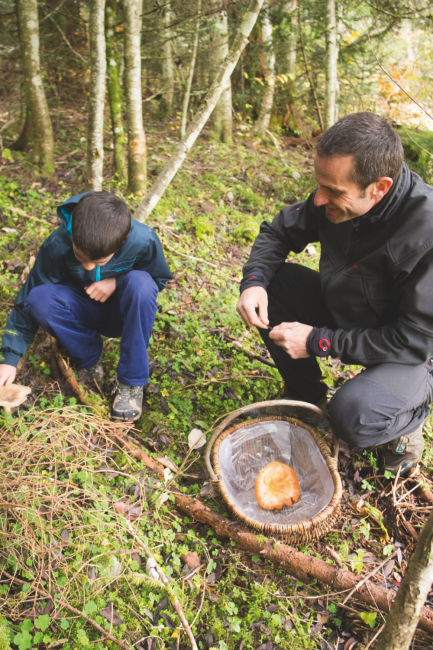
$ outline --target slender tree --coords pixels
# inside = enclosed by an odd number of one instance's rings
[[[193,78],[194,74],[198,47],[199,33],[201,18],[201,0],[198,0],[198,9],[195,33],[193,45],[193,48],[188,77],[184,95],[182,112],[180,134],[181,139],[184,137],[186,129],[187,115]]]
[[[106,63],[104,20],[105,0],[90,0],[89,27],[90,61],[90,76],[87,143],[87,188],[91,190],[100,191],[102,187],[103,175],[103,138]]]
[[[288,40],[287,57],[287,71],[291,78],[294,79],[296,74],[297,45],[297,30],[296,21],[297,11],[296,13],[297,5],[297,0],[292,0],[285,5],[285,12],[290,15],[291,26],[290,35]]]
[[[176,148],[171,157],[155,181],[150,190],[136,211],[135,218],[143,222],[152,211],[182,164],[210,116],[238,61],[249,39],[249,35],[254,26],[264,0],[251,0],[248,9],[237,32],[228,56],[218,72],[211,87],[186,132],[185,136]]]
[[[231,79],[229,77],[212,114],[212,123],[210,131],[210,138],[216,141],[232,144],[233,140],[232,131],[232,110]],[[228,40],[228,28],[227,11],[223,10],[215,16],[213,27],[213,59],[214,75],[222,65],[223,67],[229,53]]]
[[[119,65],[119,56],[118,47],[116,39],[116,10],[117,0],[106,0],[105,17],[106,51],[107,64],[108,92],[113,138],[114,168],[116,177],[120,180],[125,180],[127,176],[127,172],[125,148],[125,137],[122,116],[122,89],[120,84]]]
[[[337,26],[335,0],[327,0],[326,9],[327,18],[326,33],[326,84],[325,97],[324,126],[326,130],[334,124],[337,118],[336,104],[338,80],[337,72],[338,52]]]
[[[141,52],[140,47],[141,25],[141,0],[124,0],[124,43],[125,65],[126,104],[128,139],[128,193],[141,193],[145,191],[146,185],[146,140],[143,125],[141,79]]]
[[[261,109],[256,124],[253,130],[258,133],[263,134],[269,129],[270,120],[273,104],[275,85],[275,54],[273,46],[272,29],[268,7],[263,19],[262,32],[262,41],[265,52],[265,62],[266,86],[262,101]]]
[[[422,530],[395,599],[390,613],[387,617],[386,624],[377,641],[374,650],[405,650],[409,648],[425,602],[433,581],[433,512],[432,512]]]
[[[172,33],[170,27],[172,16],[171,6],[169,2],[165,8],[164,17],[164,35],[163,58],[163,78],[165,85],[164,94],[162,99],[164,107],[167,112],[171,111],[173,107],[174,95],[174,64],[172,46]]]
[[[19,28],[27,104],[31,114],[31,124],[33,128],[33,150],[32,157],[34,162],[38,164],[44,173],[51,175],[54,171],[53,135],[51,121],[40,69],[38,13],[36,0],[18,0],[17,4],[19,21]],[[24,132],[30,127],[29,120],[29,111],[27,110]],[[25,138],[27,139],[28,130]]]

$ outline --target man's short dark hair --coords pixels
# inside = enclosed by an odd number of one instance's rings
[[[320,137],[317,147],[317,155],[322,158],[333,158],[353,155],[354,159],[351,180],[356,183],[364,190],[372,183],[378,181],[380,177],[390,177],[395,182],[401,171],[404,155],[403,146],[400,137],[385,118],[369,112],[362,112],[347,115],[331,127]]]
[[[113,194],[105,191],[91,192],[83,196],[74,208],[72,214],[72,238],[74,246],[92,261],[99,260],[115,253],[122,245],[128,236],[131,226],[131,218],[130,211],[125,202]]]

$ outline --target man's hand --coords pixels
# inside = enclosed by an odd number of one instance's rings
[[[13,383],[16,376],[17,369],[13,366],[6,364],[0,364],[0,386],[6,386]]]
[[[307,338],[314,327],[296,322],[290,323],[282,323],[276,327],[273,328],[269,335],[271,339],[294,359],[305,358],[310,356],[307,351]]]
[[[109,278],[93,283],[85,288],[87,295],[91,298],[102,303],[106,301],[114,292],[117,286],[115,278]]]
[[[254,286],[246,289],[242,292],[237,307],[237,311],[246,325],[250,327],[253,326],[263,329],[268,329],[269,324],[268,313],[268,296],[265,288]],[[258,309],[258,314],[256,313],[256,309]]]

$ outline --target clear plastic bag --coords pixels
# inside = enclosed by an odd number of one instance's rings
[[[275,420],[247,425],[224,439],[220,445],[219,457],[222,479],[233,501],[244,514],[261,523],[287,525],[310,519],[322,511],[331,501],[334,491],[334,485],[330,471],[316,443],[306,429],[288,422]],[[279,461],[292,467],[298,479],[300,487],[300,498],[295,505],[278,510],[270,511],[260,508],[255,496],[255,483],[259,471],[272,461]]]

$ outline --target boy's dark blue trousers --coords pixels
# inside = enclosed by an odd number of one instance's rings
[[[156,314],[158,287],[148,272],[135,270],[128,273],[113,294],[103,303],[90,299],[83,289],[57,284],[47,284],[34,287],[30,292],[24,306],[25,311],[35,319],[45,331],[57,338],[75,359],[80,367],[88,368],[98,361],[102,353],[102,344],[101,335],[114,338],[121,337],[119,362],[117,375],[120,382],[132,386],[145,386],[149,378],[149,366],[147,349]]]

